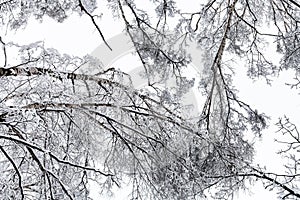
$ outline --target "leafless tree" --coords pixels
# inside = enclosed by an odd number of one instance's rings
[[[18,30],[29,22],[32,16],[42,21],[44,16],[50,17],[61,23],[74,13],[87,16],[108,48],[111,47],[98,23],[102,6],[108,6],[116,17],[124,23],[124,27],[144,68],[144,73],[148,81],[147,87],[142,89],[134,88],[129,75],[114,68],[105,69],[99,60],[90,56],[81,58],[68,55],[61,55],[57,50],[45,47],[41,42],[25,45],[20,45],[5,39],[4,35],[0,37],[3,53],[0,70],[0,198],[5,199],[89,199],[89,191],[92,183],[97,183],[99,191],[110,191],[114,185],[121,187],[126,178],[131,180],[132,199],[196,199],[205,198],[205,191],[212,191],[216,199],[228,199],[238,190],[246,187],[245,180],[262,180],[271,187],[278,187],[283,199],[295,199],[299,197],[298,166],[297,150],[299,146],[299,135],[296,127],[286,119],[278,123],[280,130],[292,137],[285,142],[289,148],[283,151],[293,163],[286,166],[288,173],[283,175],[266,172],[252,164],[254,151],[253,146],[244,137],[245,132],[251,130],[254,137],[259,137],[262,131],[267,125],[267,117],[239,98],[232,82],[232,78],[237,67],[234,61],[241,60],[248,69],[249,78],[264,78],[270,83],[271,75],[277,74],[286,69],[293,69],[297,77],[299,73],[300,54],[299,31],[300,9],[299,3],[294,0],[210,0],[196,4],[198,12],[185,12],[176,7],[176,0],[151,0],[156,16],[151,16],[139,1],[127,0],[92,1],[80,0],[60,1],[5,0],[0,2],[0,21],[1,29]],[[181,73],[192,60],[186,51],[188,41],[196,42],[203,53],[203,67],[200,83],[196,83]],[[182,95],[192,88],[193,84],[198,84],[203,95],[198,98],[206,98],[203,108],[196,121],[188,118],[188,111],[182,104]],[[283,56],[280,64],[273,63],[264,53],[265,40],[270,38],[277,42],[278,52]],[[175,77],[177,85],[174,92],[160,86],[171,77]],[[18,58],[13,58],[10,52],[17,52]],[[93,72],[84,70],[85,66],[93,68]],[[168,22],[172,20],[179,22],[173,26]],[[271,27],[268,31],[263,27],[267,24]]]

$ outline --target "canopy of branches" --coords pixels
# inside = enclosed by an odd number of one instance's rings
[[[264,79],[270,84],[273,77],[285,70],[291,70],[296,78],[291,87],[298,89],[300,84],[300,3],[296,0],[215,0],[197,1],[163,0],[38,0],[0,0],[0,155],[0,199],[90,199],[90,189],[108,193],[115,187],[129,187],[131,191],[130,199],[205,199],[208,191],[215,199],[229,199],[239,190],[247,188],[247,181],[263,181],[268,188],[276,188],[281,199],[300,199],[299,172],[300,136],[296,126],[286,118],[279,120],[278,127],[287,140],[279,140],[288,147],[280,152],[287,158],[284,174],[271,173],[253,163],[254,146],[247,138],[260,137],[268,122],[268,116],[247,103],[247,99],[240,99],[232,80],[238,68],[246,68],[249,79]],[[103,15],[121,23],[143,68],[143,76],[148,84],[142,88],[136,88],[132,82],[132,77],[116,66],[109,68],[103,65],[102,58],[89,55],[82,57],[64,54],[39,42],[27,44],[9,40],[7,35],[20,31],[35,19],[42,23],[46,17],[63,24],[65,20],[74,15],[85,16],[109,51],[113,51],[104,29],[100,26]],[[202,66],[196,80],[185,73],[193,58],[187,50],[190,43],[197,45]],[[201,95],[196,97],[203,104],[196,117],[190,115],[192,108],[183,104],[183,96],[195,87]],[[277,55],[282,59],[276,64],[267,54],[268,41],[275,42]],[[179,7],[185,3],[190,5],[188,10]],[[176,84],[169,87],[167,83],[171,78]]]

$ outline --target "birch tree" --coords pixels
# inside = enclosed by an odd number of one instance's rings
[[[300,4],[293,0],[210,0],[203,2],[188,2],[195,5],[197,11],[184,11],[175,4],[180,1],[166,0],[151,0],[152,8],[143,7],[142,1],[124,0],[93,1],[77,0],[64,1],[58,0],[48,1],[9,0],[0,2],[1,29],[18,31],[33,20],[41,20],[47,16],[62,24],[66,18],[76,13],[87,17],[108,49],[112,49],[99,23],[101,10],[108,6],[111,11],[110,15],[123,22],[125,30],[144,69],[144,75],[147,79],[147,86],[141,89],[133,87],[130,75],[115,68],[106,69],[101,63],[101,59],[90,56],[80,57],[62,54],[40,42],[29,44],[19,44],[5,39],[5,34],[0,37],[2,52],[0,72],[0,171],[0,197],[4,199],[90,199],[91,184],[97,183],[96,189],[103,192],[111,191],[114,186],[122,187],[128,179],[131,184],[131,199],[205,199],[208,191],[217,199],[229,199],[238,190],[247,188],[246,181],[261,180],[280,190],[279,197],[286,199],[295,199],[299,197],[298,174],[298,160],[293,152],[287,157],[295,163],[286,166],[290,173],[281,175],[269,173],[253,165],[254,147],[243,137],[246,133],[258,138],[267,126],[268,117],[238,97],[238,92],[232,83],[232,78],[238,67],[247,67],[249,78],[256,79],[264,78],[269,84],[272,76],[286,69],[292,69],[299,76],[299,36]],[[203,57],[203,67],[199,83],[182,74],[192,60],[186,50],[189,41],[199,45],[199,56]],[[182,103],[183,94],[190,90],[195,84],[203,94],[199,99],[205,99],[202,110],[196,120],[189,118],[189,111]],[[288,121],[281,121],[277,124],[282,132],[289,134],[288,149],[281,152],[288,154],[294,145],[298,148],[299,136],[297,129]],[[264,48],[268,39],[276,40],[278,51],[282,57],[280,64],[274,63],[267,57]],[[176,78],[176,87],[172,90],[162,86],[171,78]]]

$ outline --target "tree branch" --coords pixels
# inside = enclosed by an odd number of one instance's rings
[[[18,177],[18,182],[20,190],[21,195],[21,199],[23,200],[25,197],[23,188],[22,183],[22,177],[20,172],[14,161],[8,154],[0,144],[0,149],[4,155],[9,161],[12,165]]]
[[[92,22],[96,28],[102,39],[106,46],[112,51],[112,49],[108,43],[106,41],[102,32],[99,27],[95,21],[94,16],[89,13],[83,5],[81,1],[82,0],[78,0],[80,9],[86,14],[89,16],[92,21]]]

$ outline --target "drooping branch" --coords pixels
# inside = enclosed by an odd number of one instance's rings
[[[1,151],[4,155],[9,161],[12,165],[18,177],[18,182],[21,195],[21,198],[22,200],[25,199],[24,190],[22,184],[22,176],[14,160],[13,161],[13,157],[12,159],[1,145],[0,144],[0,149]]]
[[[96,22],[95,20],[95,16],[94,16],[88,11],[87,10],[82,3],[82,1],[80,0],[78,0],[80,9],[87,15],[88,15],[91,20],[93,24],[96,28],[102,39],[106,46],[112,51],[112,49],[108,43],[107,42],[99,26]]]
[[[254,171],[258,173],[259,174],[253,174],[253,176],[269,181],[270,183],[275,185],[276,187],[280,188],[284,191],[289,192],[281,199],[284,199],[289,196],[292,195],[294,197],[300,198],[300,193],[298,193],[293,189],[289,187],[286,183],[278,181],[277,178],[278,177],[275,173],[275,178],[273,178],[266,173],[257,169],[253,168],[252,168]]]
[[[33,149],[37,150],[44,153],[48,155],[59,163],[60,163],[74,167],[90,171],[93,171],[100,174],[104,176],[113,176],[113,174],[105,173],[97,169],[80,165],[72,163],[68,161],[60,159],[60,158],[47,150],[43,149],[42,147],[38,147],[37,145],[32,144],[28,142],[24,139],[18,139],[18,138],[5,135],[0,135],[0,139],[3,139],[15,142],[21,144],[32,150]],[[14,131],[18,133],[19,132],[17,129],[13,128]],[[18,134],[19,136],[21,135],[19,134]],[[11,125],[10,127],[12,127]]]

